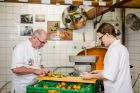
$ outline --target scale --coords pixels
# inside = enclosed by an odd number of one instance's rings
[[[91,65],[91,62],[93,64],[94,62],[94,65],[97,61],[97,56],[69,56],[69,60],[70,62],[74,62],[75,63],[74,68],[74,72],[70,73],[70,75],[77,76],[81,75],[80,74],[80,73],[85,72],[89,72],[93,69]]]

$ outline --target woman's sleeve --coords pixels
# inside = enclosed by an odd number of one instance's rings
[[[105,78],[109,80],[114,81],[116,78],[119,71],[120,56],[119,50],[115,48],[110,51],[110,52],[107,56],[107,60],[106,61],[108,62],[104,62],[104,69],[102,73],[104,78]]]

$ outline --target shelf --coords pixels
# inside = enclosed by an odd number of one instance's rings
[[[140,1],[138,0],[117,0],[117,3],[125,2],[127,3],[119,4],[113,8],[140,8]],[[103,1],[105,2],[101,1],[103,2],[97,2],[100,0],[90,0],[90,3],[87,3],[91,6],[99,7],[98,6],[100,7],[101,6],[111,7],[113,4],[113,0],[107,0],[108,2]],[[66,0],[50,0],[50,4],[58,4],[59,2],[60,5],[83,5],[83,0],[72,0],[72,4],[66,4],[65,1]],[[35,4],[33,3],[38,4],[44,4],[46,3],[41,3],[41,0],[28,0],[28,2],[20,2],[17,0],[3,0],[5,1],[0,1],[1,2],[7,2],[22,3],[31,3]]]
[[[140,8],[140,0],[133,0],[129,1],[128,3],[126,3],[120,7],[131,8]]]
[[[72,4],[67,4],[67,3],[65,3],[65,0],[50,0],[50,4],[60,4],[60,5],[83,5],[84,2],[83,2],[83,0],[72,0]],[[112,0],[108,2],[106,2],[105,1],[103,2],[103,1],[102,2],[99,2],[97,0],[91,0],[90,2],[88,1],[89,3],[86,3],[89,4],[90,6],[111,6],[113,3]],[[41,3],[41,0],[28,0],[28,2],[22,2],[17,0],[4,0],[4,1],[2,1],[2,2],[14,2],[14,3],[36,3],[36,4],[45,4],[45,3]],[[1,1],[0,1],[1,2]]]

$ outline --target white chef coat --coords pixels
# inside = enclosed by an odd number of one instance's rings
[[[12,60],[12,64],[11,69],[18,67],[22,67],[23,66],[29,68],[27,67],[38,69],[40,69],[40,63],[41,65],[40,61],[41,57],[40,53],[38,49],[33,48],[31,43],[28,39],[27,41],[25,41],[21,43],[16,46],[13,52]],[[13,73],[12,86],[12,93],[14,93],[13,91],[15,90],[15,93],[22,93],[26,93],[26,87],[27,85],[32,83],[35,82],[36,75],[32,74],[22,75],[18,75]]]
[[[104,83],[105,93],[133,93],[132,89],[131,78],[130,70],[129,59],[129,55],[128,51],[120,42],[120,40],[117,40],[113,42],[109,47],[107,52],[105,56],[104,63],[104,69],[102,73],[104,78],[108,79],[103,81],[105,82]]]

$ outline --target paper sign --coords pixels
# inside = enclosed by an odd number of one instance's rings
[[[92,1],[83,1],[83,5],[92,5]]]
[[[20,2],[28,2],[28,0],[17,0]]]
[[[65,4],[72,4],[72,0],[64,0]]]
[[[113,4],[117,3],[116,2],[116,0],[113,0]]]
[[[99,5],[104,6],[106,6],[106,2],[99,2]]]
[[[41,3],[50,4],[51,3],[50,0],[41,0]]]

